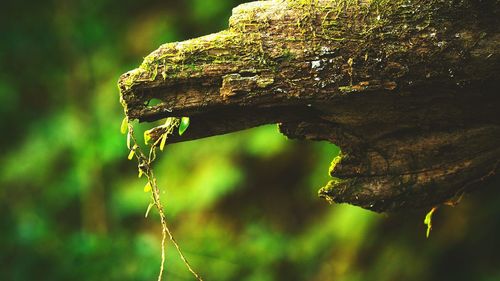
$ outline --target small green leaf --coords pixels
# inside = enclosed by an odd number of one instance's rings
[[[143,173],[142,169],[139,169],[138,178],[141,178],[143,174]]]
[[[148,143],[151,139],[151,130],[146,130],[144,133],[144,139],[146,146]]]
[[[135,154],[135,151],[133,150],[131,150],[128,156],[128,160],[132,160]]]
[[[154,204],[153,203],[149,203],[148,207],[145,214],[145,218],[147,218],[150,211]]]
[[[182,117],[181,120],[178,131],[179,133],[179,135],[181,135],[186,131],[189,126],[190,122],[190,118],[188,117]]]
[[[128,150],[129,149],[131,149],[131,135],[129,131],[127,134],[127,142],[126,142]]]
[[[121,132],[122,134],[126,134],[128,129],[128,117],[126,117],[122,120],[121,127]]]
[[[433,207],[426,215],[424,220],[424,224],[427,225],[426,237],[428,238],[430,234],[430,232],[432,228],[432,218],[433,214],[437,209],[437,207]]]
[[[135,154],[135,150],[139,147],[137,145],[133,145],[135,146],[130,150],[130,152],[128,156],[128,160],[132,160]]]
[[[163,134],[161,138],[162,138],[161,141],[160,145],[160,149],[162,152],[166,143],[167,135],[167,133],[166,133],[164,134]]]
[[[146,192],[146,193],[151,191],[152,188],[150,182],[148,181],[146,185],[144,187],[144,192]]]

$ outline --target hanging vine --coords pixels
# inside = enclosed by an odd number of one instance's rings
[[[127,135],[127,147],[130,151],[128,157],[129,161],[135,157],[137,161],[139,177],[145,176],[147,182],[143,191],[151,193],[151,201],[144,216],[147,217],[152,207],[155,206],[159,214],[162,228],[161,253],[161,257],[160,270],[158,276],[158,281],[162,280],[163,273],[165,265],[165,248],[167,236],[174,246],[184,264],[197,280],[202,281],[201,277],[191,266],[186,258],[168,226],[164,209],[160,199],[160,191],[153,169],[153,163],[156,159],[156,150],[159,148],[162,152],[169,136],[173,134],[178,127],[178,134],[181,135],[187,130],[190,121],[188,116],[180,118],[172,117],[167,118],[164,124],[144,132],[144,140],[150,151],[146,154],[141,147],[134,133],[134,125],[125,117],[121,126],[121,132]]]

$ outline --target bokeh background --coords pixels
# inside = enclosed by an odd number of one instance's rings
[[[151,197],[143,191],[144,179],[138,179],[135,163],[127,160],[125,137],[118,132],[123,115],[116,84],[119,75],[138,66],[144,57],[163,43],[182,40],[225,29],[232,7],[244,1],[217,0],[149,1],[112,0],[90,1],[86,0],[18,1],[6,0],[0,10],[0,232],[0,280],[155,280],[159,269],[161,230],[158,216],[154,212],[145,220],[144,215]],[[434,228],[429,239],[425,239],[424,210],[382,215],[347,205],[328,205],[317,197],[317,190],[328,181],[327,168],[339,149],[329,143],[292,141],[279,134],[275,126],[266,126],[237,133],[168,146],[160,156],[156,168],[170,225],[193,266],[208,280],[245,280],[250,281],[285,280],[500,280],[500,193],[498,182],[464,198],[459,206],[440,208],[434,217]],[[193,280],[170,244],[167,248],[166,280]]]

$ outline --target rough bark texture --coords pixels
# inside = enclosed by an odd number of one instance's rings
[[[500,16],[498,0],[380,0],[364,1],[342,0],[325,1],[319,0],[281,1],[275,0],[248,3],[235,8],[227,30],[200,38],[163,45],[147,57],[139,68],[122,75],[119,82],[122,101],[128,118],[143,121],[152,121],[171,116],[190,116],[191,127],[182,137],[176,136],[172,141],[182,141],[226,133],[269,123],[278,123],[282,133],[291,138],[329,141],[342,147],[342,156],[333,160],[330,172],[333,179],[320,190],[320,195],[333,202],[345,202],[376,211],[392,211],[397,209],[426,207],[449,201],[492,178],[499,169],[500,149],[500,93],[498,85],[500,76]],[[149,105],[155,99],[161,100],[161,104]]]

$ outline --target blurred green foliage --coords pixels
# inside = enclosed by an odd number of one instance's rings
[[[139,65],[143,57],[163,43],[207,34],[225,28],[231,9],[242,1],[205,0],[163,1],[77,1],[43,1],[27,0],[3,2],[0,14],[0,115],[1,119],[0,194],[0,280],[155,280],[159,268],[161,231],[158,217],[153,211],[148,219],[143,218],[150,199],[143,191],[144,179],[138,179],[135,164],[126,160],[128,152],[119,128],[123,115],[115,82],[120,74]],[[252,130],[185,143],[167,146],[155,167],[170,224],[191,263],[208,280],[259,280],[500,280],[499,238],[500,222],[496,217],[500,210],[499,188],[488,188],[464,199],[458,207],[438,209],[433,221],[434,229],[427,241],[423,219],[427,210],[383,216],[351,206],[330,206],[318,199],[315,192],[328,181],[327,168],[339,150],[331,144],[290,141],[279,134],[274,126],[263,126]],[[167,250],[166,280],[193,280],[171,246]]]

